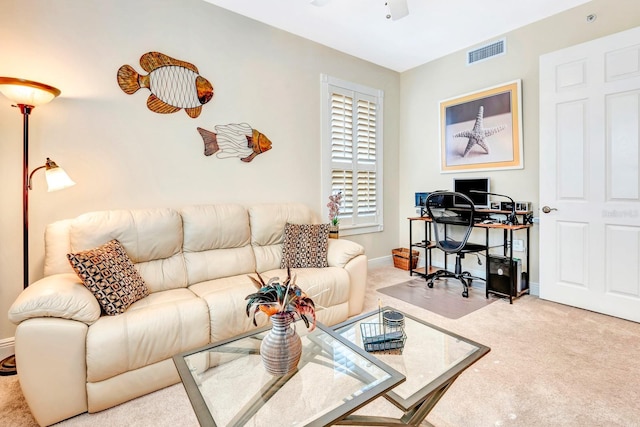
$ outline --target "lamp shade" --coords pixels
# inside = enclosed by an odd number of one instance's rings
[[[23,105],[36,106],[46,104],[62,93],[59,89],[45,84],[23,79],[8,77],[0,77],[0,93],[12,101],[19,105]]]
[[[48,188],[48,192],[58,191],[75,185],[75,183],[68,175],[63,168],[59,167],[55,162],[47,158],[45,169],[45,176],[47,183]]]

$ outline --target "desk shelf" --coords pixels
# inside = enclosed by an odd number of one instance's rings
[[[414,242],[412,234],[413,232],[413,222],[417,220],[425,220],[425,217],[421,216],[416,218],[409,218],[410,224],[409,237],[410,241],[409,250],[409,264],[410,268],[409,270],[410,276],[416,275],[421,276],[427,279],[438,270],[432,266],[431,255],[431,250],[435,248],[435,244],[431,242],[431,230],[428,223],[425,221],[424,235],[424,240]],[[415,249],[424,251],[425,261],[425,267],[411,268],[413,265],[413,250]]]
[[[526,268],[528,269],[530,264],[529,239],[529,231],[532,226],[527,219],[532,215],[531,211],[519,211],[515,213],[522,218],[521,224],[511,225],[496,223],[490,224],[478,223],[473,226],[485,229],[485,237],[487,246],[486,257],[486,297],[492,294],[502,297],[507,297],[512,304],[513,299],[529,293],[529,275],[527,271],[523,271],[521,276],[522,284],[521,290],[517,291],[517,279],[516,274],[511,274],[510,292],[504,292],[504,285],[502,289],[497,283],[492,283],[492,278],[489,267],[489,256],[498,254],[490,253],[492,249],[502,249],[502,256],[508,258],[513,266],[513,233],[522,231],[526,232]],[[409,272],[411,276],[416,275],[421,276],[428,280],[439,269],[432,266],[432,256],[431,251],[437,246],[432,241],[431,219],[427,216],[409,217],[409,237],[410,243],[409,254],[409,266],[412,267],[413,249],[424,251],[425,261],[425,267],[415,268],[410,268]],[[503,230],[503,244],[489,246],[489,236],[490,230]],[[414,242],[413,227],[415,221],[424,223],[424,240]],[[481,210],[485,213],[496,214],[511,213],[506,211]],[[446,267],[446,254],[445,256],[445,269]]]
[[[431,266],[428,269],[428,271],[426,267],[420,267],[411,270],[411,273],[426,277],[433,274],[434,273],[438,270],[438,268]]]

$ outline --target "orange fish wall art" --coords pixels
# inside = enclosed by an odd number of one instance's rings
[[[210,131],[199,127],[197,129],[203,139],[204,145],[204,155],[207,156],[214,154],[219,158],[225,158],[236,157],[245,162],[251,162],[256,156],[265,152],[272,148],[272,143],[265,135],[254,129],[247,123],[219,125],[214,127],[215,132]]]
[[[140,59],[140,65],[148,74],[142,75],[129,65],[123,65],[118,69],[117,78],[120,88],[127,94],[133,94],[141,88],[147,88],[151,93],[147,100],[147,106],[151,111],[162,114],[173,113],[182,109],[192,118],[196,118],[200,115],[203,105],[210,101],[214,95],[213,85],[206,79],[200,75],[196,66],[190,63],[172,58],[159,52],[147,52]]]

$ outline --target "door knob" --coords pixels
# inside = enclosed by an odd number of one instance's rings
[[[556,208],[552,208],[548,206],[545,206],[541,209],[543,213],[550,213],[552,211],[557,211],[557,209]]]

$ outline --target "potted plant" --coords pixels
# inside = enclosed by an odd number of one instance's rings
[[[329,202],[326,204],[329,209],[329,221],[330,225],[329,236],[331,238],[339,238],[339,218],[340,206],[342,199],[343,195],[341,191],[336,194],[329,196]]]
[[[311,298],[296,285],[290,273],[291,269],[287,268],[287,279],[281,283],[278,277],[270,278],[266,284],[260,274],[256,272],[258,280],[249,276],[258,291],[247,296],[246,314],[253,317],[253,324],[257,326],[256,317],[257,312],[263,312],[269,317],[272,323],[272,328],[262,341],[260,348],[260,354],[266,370],[273,375],[285,375],[295,370],[301,356],[302,346],[300,337],[290,325],[297,318],[302,319],[308,329],[313,330],[316,324],[315,306]]]

